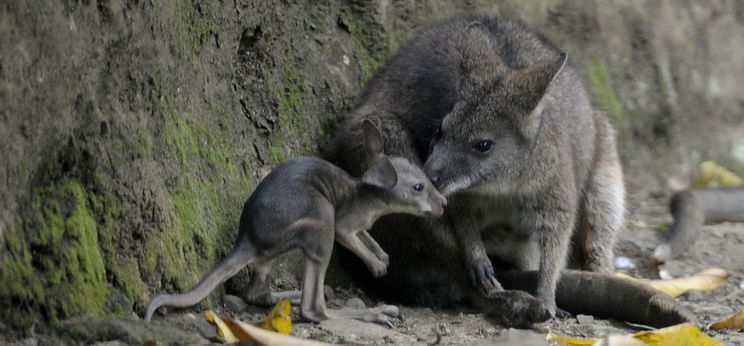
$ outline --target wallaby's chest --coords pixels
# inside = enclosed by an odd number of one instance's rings
[[[496,257],[511,263],[520,269],[527,270],[538,270],[540,254],[539,247],[534,231],[525,226],[521,220],[525,217],[523,209],[519,204],[507,198],[501,198],[489,196],[474,196],[469,199],[468,208],[463,212],[470,220],[472,225],[479,230],[483,243],[489,256]]]

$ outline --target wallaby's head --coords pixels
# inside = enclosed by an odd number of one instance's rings
[[[371,121],[365,119],[362,124],[365,146],[374,157],[373,163],[364,173],[362,178],[363,182],[376,188],[387,206],[388,212],[411,214],[421,216],[441,216],[447,201],[437,190],[429,180],[424,171],[403,157],[388,156],[384,154],[382,141],[379,131]]]
[[[443,118],[439,132],[430,147],[430,153],[423,167],[435,185],[446,196],[459,191],[484,184],[503,191],[517,180],[539,134],[541,122],[545,114],[552,110],[546,104],[544,97],[550,85],[566,61],[566,55],[543,42],[537,37],[521,31],[518,25],[511,29],[517,32],[503,37],[516,37],[513,42],[494,42],[488,30],[479,23],[472,23],[462,34],[460,43],[462,77],[458,87],[458,96],[452,110]]]

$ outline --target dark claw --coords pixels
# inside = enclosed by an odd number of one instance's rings
[[[572,314],[569,312],[559,308],[557,308],[556,312],[556,316],[559,318],[563,319],[572,317]]]

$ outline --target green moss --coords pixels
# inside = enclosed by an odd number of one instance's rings
[[[373,19],[361,20],[349,10],[342,14],[341,19],[342,23],[348,30],[354,40],[355,54],[360,71],[360,85],[364,85],[374,72],[384,61],[391,51],[392,44],[387,44],[387,37],[380,34],[379,25]]]
[[[0,301],[2,305],[17,304],[41,307],[43,313],[51,320],[78,315],[96,315],[100,313],[109,292],[106,286],[104,261],[99,248],[97,225],[91,210],[91,201],[96,199],[96,195],[91,194],[80,184],[74,180],[58,185],[50,185],[36,190],[32,205],[32,217],[22,221],[18,233],[6,235],[7,258],[0,270]]]
[[[285,72],[282,79],[282,88],[279,94],[279,115],[282,120],[288,122],[293,122],[300,115],[303,108],[303,98],[305,93],[304,86],[304,78],[300,75],[290,72]]]
[[[270,161],[273,163],[278,163],[282,162],[286,159],[286,155],[283,150],[279,147],[275,145],[273,145],[267,149]]]
[[[218,27],[213,21],[213,10],[209,1],[182,0],[177,0],[175,4],[175,11],[177,19],[176,28],[176,32],[178,36],[178,49],[179,57],[192,60],[201,53],[203,45],[218,32]]]
[[[626,125],[627,121],[624,115],[625,113],[624,108],[613,90],[608,69],[605,64],[601,59],[591,59],[588,63],[587,77],[590,83],[590,89],[595,100],[600,108],[608,113],[612,118],[616,125],[622,128]]]

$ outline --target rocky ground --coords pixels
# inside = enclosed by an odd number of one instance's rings
[[[582,315],[562,320],[555,320],[536,326],[534,330],[504,329],[494,324],[472,308],[446,309],[401,306],[403,318],[393,329],[351,320],[331,320],[316,324],[294,322],[292,335],[334,343],[368,345],[394,344],[417,345],[546,345],[545,335],[549,330],[556,334],[583,337],[599,337],[611,333],[630,333],[640,329],[621,321],[602,320]],[[62,322],[55,327],[43,327],[35,331],[26,331],[16,344],[23,345],[50,344],[62,343],[114,345],[119,344],[143,344],[148,339],[177,344],[204,344],[220,342],[213,327],[206,322],[201,309],[183,309],[155,316],[153,322],[147,325],[132,312],[130,317],[107,317],[91,319],[73,319]],[[724,285],[712,291],[689,293],[678,299],[693,311],[706,324],[727,317],[744,307],[744,230],[744,224],[725,223],[705,227],[698,241],[680,258],[667,263],[667,268],[674,277],[688,275],[712,266],[724,267],[732,275]],[[629,224],[618,245],[617,254],[631,258],[637,268],[629,273],[639,277],[654,278],[657,271],[649,256],[658,241],[659,230],[671,221],[666,205],[669,195],[665,193],[645,193],[630,196]],[[246,305],[239,297],[226,295],[212,307],[220,315],[248,321],[259,321],[269,309]],[[328,306],[335,308],[373,306],[382,302],[371,300],[357,288],[327,287]],[[716,339],[727,345],[744,345],[744,334],[736,332],[710,334]]]

